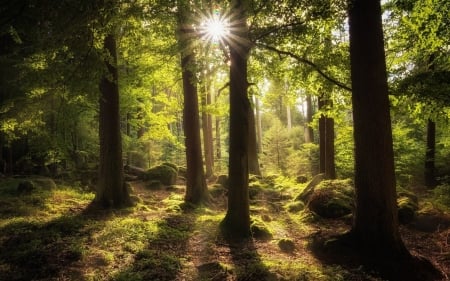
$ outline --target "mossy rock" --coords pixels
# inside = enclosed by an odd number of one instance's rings
[[[312,179],[303,190],[295,199],[295,200],[300,201],[298,200],[302,201],[306,203],[309,199],[309,198],[314,191],[315,187],[324,180],[325,176],[324,174],[319,174],[315,176]]]
[[[278,241],[277,244],[281,251],[287,253],[293,253],[295,250],[295,244],[292,240],[287,238],[283,238]]]
[[[186,178],[187,174],[187,168],[183,166],[179,166],[181,167],[178,167],[178,176],[181,177]]]
[[[17,192],[20,194],[27,194],[32,192],[37,189],[36,188],[35,184],[30,180],[24,180],[19,183],[17,187]]]
[[[254,220],[250,227],[253,238],[257,239],[258,240],[268,240],[272,239],[273,235],[264,222],[263,222],[259,220]]]
[[[303,175],[300,175],[296,177],[296,181],[297,183],[301,183],[302,184],[307,182],[308,180],[307,176]]]
[[[350,180],[325,180],[318,184],[310,196],[307,204],[308,208],[315,213],[324,218],[339,218],[351,214],[354,207],[354,191]]]
[[[216,183],[219,184],[225,188],[228,189],[229,185],[229,182],[228,175],[222,174],[217,177],[217,179]]]
[[[416,212],[416,216],[413,221],[410,225],[416,229],[425,232],[433,232],[438,230],[442,230],[441,231],[450,227],[450,215],[441,210],[436,208],[433,205],[429,204],[423,208]]]
[[[227,194],[227,189],[222,186],[223,185],[217,184],[213,184],[209,190],[209,193],[213,198],[217,198],[223,196]]]
[[[305,204],[301,201],[296,201],[288,203],[285,207],[286,208],[288,212],[292,213],[296,213],[301,211],[305,208]]]
[[[22,194],[26,193],[30,193],[36,190],[52,190],[57,188],[56,184],[52,179],[44,177],[34,177],[32,178],[27,178],[22,181],[18,183],[17,189],[18,193]]]
[[[163,165],[171,167],[178,172],[179,170],[179,168],[176,164],[168,162],[164,162],[160,165]]]
[[[402,196],[397,199],[398,210],[398,214],[399,222],[402,224],[407,224],[413,221],[419,208],[418,207],[417,197],[413,198],[409,196]]]
[[[166,165],[161,165],[153,167],[146,171],[146,174],[145,179],[150,181],[155,180],[159,180],[162,184],[167,185],[172,185],[176,184],[177,174],[178,176],[177,169],[176,171],[173,167]]]

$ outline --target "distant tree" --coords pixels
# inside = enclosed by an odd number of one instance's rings
[[[334,119],[326,113],[322,113],[319,119],[319,172],[324,174],[327,179],[336,179],[335,157],[335,153],[334,140],[335,136],[334,131]],[[332,100],[324,95],[321,95],[318,99],[318,105],[319,110],[326,111],[331,110],[332,106]]]

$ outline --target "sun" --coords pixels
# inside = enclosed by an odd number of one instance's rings
[[[229,29],[228,29],[226,21],[222,19],[218,18],[208,18],[204,23],[203,29],[204,33],[203,37],[214,42],[217,42],[223,40],[229,33]]]
[[[226,16],[222,16],[219,11],[215,9],[212,14],[204,16],[200,24],[200,32],[201,38],[207,41],[214,43],[223,43],[227,38],[230,34],[230,26],[228,18]]]

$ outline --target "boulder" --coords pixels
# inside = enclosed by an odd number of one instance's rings
[[[351,214],[354,208],[354,191],[350,180],[325,180],[314,188],[310,196],[308,196],[307,206],[311,211],[324,218],[339,218]]]
[[[156,180],[160,181],[163,185],[172,185],[176,184],[177,175],[177,171],[172,167],[167,165],[160,165],[151,168],[145,172],[145,180],[153,181]]]

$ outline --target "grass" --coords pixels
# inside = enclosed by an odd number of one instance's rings
[[[135,207],[118,210],[101,210],[90,206],[95,194],[59,182],[56,188],[35,190],[27,194],[18,194],[16,189],[20,179],[0,180],[0,281],[13,280],[118,280],[162,280],[368,280],[379,280],[358,269],[349,270],[338,266],[322,264],[309,250],[309,242],[320,229],[345,231],[345,227],[332,221],[319,218],[305,208],[292,211],[293,199],[302,189],[283,177],[273,177],[268,185],[259,179],[260,187],[251,206],[252,221],[272,234],[266,239],[254,239],[238,242],[225,241],[221,236],[218,227],[225,214],[225,200],[224,196],[215,198],[217,204],[208,205],[196,209],[188,208],[183,204],[184,188],[178,185],[171,189],[147,190],[145,184],[133,183],[133,195],[137,198]],[[284,251],[279,247],[280,241],[289,242],[293,249]],[[278,200],[273,202],[268,199]]]

